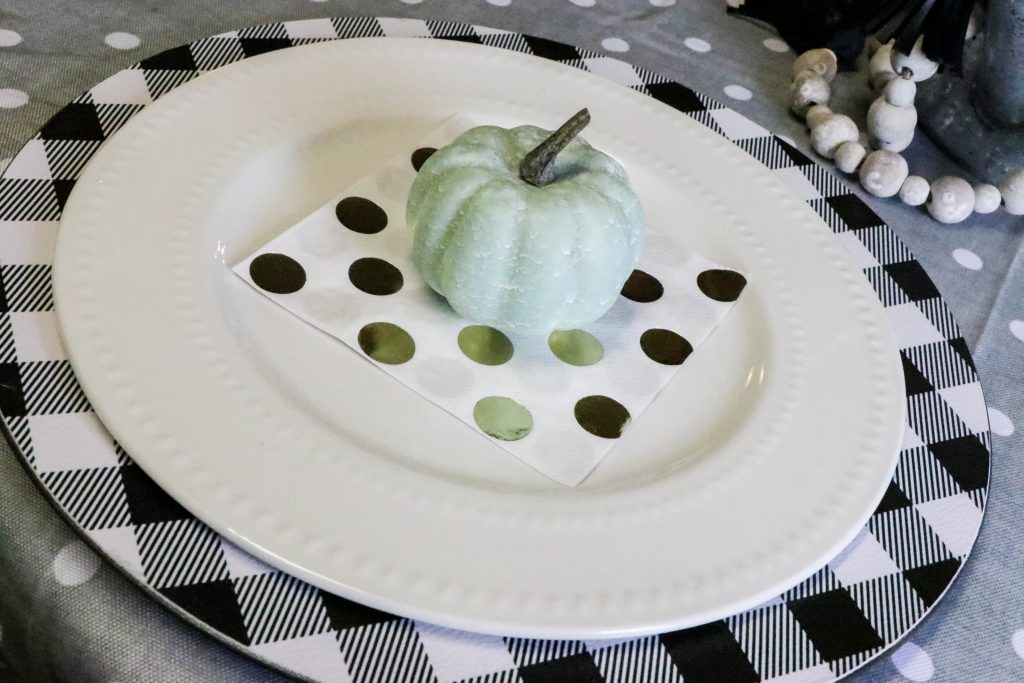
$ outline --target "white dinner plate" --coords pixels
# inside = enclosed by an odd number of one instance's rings
[[[388,611],[467,630],[537,637],[616,637],[694,625],[732,614],[771,598],[822,566],[858,533],[885,490],[896,462],[905,411],[900,360],[877,296],[824,223],[771,172],[696,121],[638,92],[567,66],[514,52],[448,41],[354,39],[301,46],[237,62],[183,85],[138,114],[97,153],[76,185],[63,214],[53,273],[59,322],[73,366],[98,415],[133,458],[159,485],[205,522],[258,557],[324,589]],[[736,307],[587,480],[574,490],[554,484],[374,367],[352,350],[301,322],[242,283],[228,267],[455,113],[503,125],[530,123],[552,127],[585,104],[594,116],[586,138],[624,163],[653,225],[674,226],[649,236],[648,250],[672,240],[749,274],[750,284]]]

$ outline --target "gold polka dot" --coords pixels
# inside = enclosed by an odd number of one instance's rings
[[[641,348],[648,357],[658,363],[666,365],[681,365],[693,351],[693,347],[685,338],[670,330],[653,328],[647,330],[641,335],[640,342]]]
[[[458,344],[463,353],[472,360],[483,365],[496,366],[508,362],[514,354],[514,348],[510,339],[499,330],[488,326],[472,325],[462,329],[458,336]]]
[[[636,269],[631,274],[621,290],[621,294],[628,299],[641,303],[649,303],[660,299],[664,292],[664,287],[658,279],[642,270]]]
[[[697,278],[697,284],[700,290],[711,299],[722,302],[731,302],[737,299],[747,283],[743,275],[735,271],[720,269],[702,271]]]
[[[358,333],[358,343],[365,354],[377,362],[395,365],[404,363],[410,360],[415,352],[415,342],[409,333],[397,325],[386,322],[374,322],[364,326]]]
[[[575,404],[574,413],[577,421],[583,429],[601,438],[619,438],[629,423],[631,418],[627,409],[618,402],[608,397],[600,395],[593,395],[581,399]]]
[[[491,396],[482,399],[475,404],[473,415],[475,421],[481,430],[493,438],[505,441],[517,441],[527,436],[533,428],[533,418],[529,411],[523,406],[510,398],[497,396]]]
[[[266,291],[277,294],[290,294],[301,290],[306,282],[306,274],[304,268],[294,259],[286,255],[278,253],[265,253],[258,256],[250,262],[249,269],[250,277],[255,284]]]
[[[422,166],[438,149],[431,147],[423,147],[415,150],[411,156],[411,162],[414,170],[418,172]]]
[[[351,264],[348,273],[349,278],[353,285],[363,292],[373,295],[382,296],[393,294],[397,292],[402,288],[404,281],[401,271],[389,262],[382,259],[371,257],[359,258]]]
[[[585,331],[578,329],[571,330],[555,330],[549,335],[548,342],[549,347],[556,357],[566,363],[577,366],[587,366],[595,364],[603,358],[603,346],[597,338]]]
[[[339,201],[335,209],[337,218],[341,224],[355,232],[363,234],[375,234],[381,231],[387,226],[388,220],[387,214],[381,207],[371,200],[362,197],[350,196]]]

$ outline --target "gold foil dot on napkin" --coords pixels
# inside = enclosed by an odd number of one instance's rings
[[[713,269],[701,272],[697,278],[698,288],[707,296],[715,301],[726,302],[735,302],[747,284],[745,277],[738,272],[722,269]]]
[[[388,225],[388,218],[386,213],[381,207],[371,200],[362,197],[350,196],[339,201],[335,209],[336,218],[347,228],[355,232],[363,234],[375,234],[383,230]]]
[[[509,338],[499,330],[488,326],[478,325],[471,325],[462,329],[458,336],[458,345],[462,352],[470,359],[483,365],[496,366],[506,363],[513,357],[514,349],[513,344]]]
[[[595,364],[602,359],[604,352],[601,342],[594,336],[583,330],[574,329],[572,330],[555,330],[548,336],[548,343],[549,347],[556,357],[568,364],[576,366],[587,366]]]
[[[438,149],[431,147],[421,147],[414,151],[411,156],[411,162],[414,170],[418,172],[422,166]]]
[[[623,286],[621,293],[626,298],[639,303],[648,303],[653,302],[661,298],[664,292],[664,287],[658,279],[644,271],[635,268]]]
[[[640,345],[645,354],[653,361],[666,365],[681,365],[693,351],[692,345],[685,338],[670,330],[653,328],[645,331],[641,336]]]
[[[522,439],[530,433],[533,427],[533,418],[529,411],[523,406],[510,398],[497,396],[491,396],[479,400],[474,407],[473,416],[476,423],[483,432],[496,439],[507,441],[516,441]]]
[[[294,259],[286,255],[278,253],[266,253],[258,256],[250,262],[249,269],[250,278],[257,286],[266,291],[277,294],[289,294],[299,291],[306,284],[306,274],[304,268]]]
[[[576,404],[574,410],[575,418],[582,428],[598,437],[611,439],[619,438],[629,423],[631,418],[627,409],[617,401],[606,396],[598,395],[593,395],[580,399]]]
[[[369,357],[378,362],[393,365],[401,364],[410,360],[415,352],[415,342],[409,333],[397,325],[386,322],[374,322],[363,326],[358,333],[358,342],[360,347]]]
[[[349,279],[355,287],[366,293],[380,296],[394,294],[402,288],[404,281],[401,271],[386,260],[372,257],[359,258],[351,264],[348,273]]]

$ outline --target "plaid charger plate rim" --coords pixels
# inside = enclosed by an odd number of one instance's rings
[[[602,55],[538,37],[448,22],[356,17],[286,22],[229,32],[160,53],[101,82],[56,114],[22,150],[0,180],[0,311],[0,374],[4,374],[0,404],[8,434],[44,491],[94,546],[158,599],[211,633],[280,669],[315,678],[374,680],[510,681],[577,680],[830,680],[854,670],[902,638],[942,598],[970,551],[982,519],[990,467],[987,416],[970,353],[932,281],[892,231],[838,180],[785,141],[752,124],[736,126],[731,110],[677,83],[615,60],[629,69],[625,86],[637,89],[698,120],[777,172],[823,219],[860,264],[890,316],[897,337],[907,385],[908,431],[894,479],[868,525],[847,549],[814,576],[759,608],[694,629],[619,642],[545,641],[474,636],[394,617],[324,593],[253,560],[196,520],[153,483],[99,425],[57,342],[46,248],[51,247],[62,207],[84,165],[106,139],[152,100],[204,72],[261,53],[315,41],[355,37],[411,36],[467,41],[524,52],[585,69]],[[142,91],[118,85],[118,78],[142,84]],[[476,668],[461,666],[466,658],[477,661]]]

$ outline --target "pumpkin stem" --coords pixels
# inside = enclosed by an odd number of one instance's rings
[[[577,113],[525,156],[520,165],[519,169],[520,177],[529,184],[539,187],[553,181],[553,162],[556,156],[589,124],[591,117],[588,109],[584,108]]]

